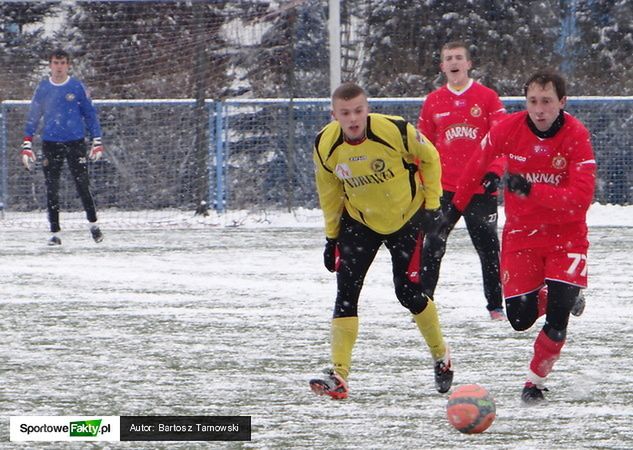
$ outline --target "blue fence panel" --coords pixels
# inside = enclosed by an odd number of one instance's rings
[[[194,210],[202,200],[220,212],[229,209],[316,208],[318,203],[314,182],[312,155],[314,138],[321,128],[331,120],[329,98],[309,99],[232,99],[220,102],[206,101],[203,108],[191,99],[165,100],[95,100],[102,124],[106,149],[104,160],[90,165],[93,190],[99,207],[133,210],[172,208]],[[622,205],[633,203],[633,97],[569,97],[566,109],[584,122],[591,133],[598,164],[597,201]],[[45,209],[43,178],[39,170],[27,172],[20,165],[19,150],[29,101],[4,101],[0,113],[0,201],[8,209],[18,211]],[[416,124],[423,98],[370,98],[371,110],[401,116]],[[64,175],[60,194],[63,209],[82,209],[72,184]],[[509,111],[523,109],[525,99],[517,97],[502,98]],[[35,148],[40,153],[37,138]]]

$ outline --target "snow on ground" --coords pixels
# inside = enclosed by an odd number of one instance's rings
[[[7,441],[9,415],[250,415],[254,424],[251,443],[101,443],[92,448],[323,448],[628,449],[633,447],[633,395],[630,373],[633,357],[633,304],[630,253],[633,243],[632,208],[593,205],[590,215],[590,278],[585,315],[570,320],[567,345],[549,380],[546,404],[525,408],[519,399],[533,340],[542,322],[525,333],[514,332],[509,325],[490,321],[485,310],[477,258],[463,227],[451,234],[436,296],[443,327],[452,349],[456,372],[455,384],[482,383],[496,399],[497,419],[487,432],[472,437],[452,430],[445,417],[446,396],[435,392],[430,360],[414,324],[393,293],[388,252],[382,249],[367,277],[360,302],[361,327],[354,353],[350,399],[338,402],[312,395],[306,382],[329,364],[328,334],[336,280],[321,266],[322,236],[320,211],[296,211],[292,214],[225,215],[225,223],[181,229],[107,229],[103,244],[94,244],[83,229],[65,231],[63,247],[47,248],[43,229],[0,227],[0,312],[0,448],[16,448]],[[61,448],[61,443],[30,445],[24,448]]]
[[[208,216],[195,215],[193,211],[166,210],[152,211],[127,211],[111,210],[99,211],[99,222],[105,229],[176,228],[207,228],[211,227],[248,228],[276,228],[280,227],[301,228],[321,228],[323,224],[322,212],[318,209],[297,208],[291,211],[283,210],[234,210],[218,213],[210,208]],[[587,219],[590,226],[633,227],[633,206],[605,205],[595,203],[590,208]],[[31,229],[48,230],[45,211],[24,213],[7,211],[0,211],[0,231],[4,229]],[[62,230],[78,230],[86,228],[85,213],[81,212],[68,212],[64,211],[60,214]],[[503,208],[499,207],[499,227],[503,226],[505,219]],[[461,219],[456,228],[465,227],[464,223]]]

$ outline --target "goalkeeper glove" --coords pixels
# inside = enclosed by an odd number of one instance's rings
[[[338,248],[337,239],[326,238],[326,242],[324,251],[323,256],[324,260],[324,264],[327,270],[331,272],[335,272],[338,271],[340,260],[339,250]]]
[[[509,174],[507,181],[507,187],[509,191],[514,193],[518,195],[525,196],[529,195],[531,188],[531,184],[526,178],[521,175],[517,174]]]
[[[491,194],[497,191],[500,180],[500,177],[496,173],[492,172],[487,172],[482,179],[481,184],[484,188],[486,194]]]
[[[97,161],[102,158],[103,150],[102,142],[100,137],[93,138],[92,145],[89,155],[89,159],[93,161]]]
[[[25,168],[30,171],[31,169],[31,165],[35,163],[35,155],[32,150],[32,142],[30,137],[26,137],[23,142],[22,149],[20,153],[22,158],[22,162]]]

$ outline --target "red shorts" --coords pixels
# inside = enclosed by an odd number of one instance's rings
[[[587,255],[588,245],[583,244],[570,247],[559,246],[552,248],[540,247],[524,249],[513,251],[501,251],[501,276],[504,298],[508,298],[529,293],[534,291],[545,285],[546,280],[559,281],[581,287],[587,287]]]

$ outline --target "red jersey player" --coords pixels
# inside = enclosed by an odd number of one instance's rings
[[[527,101],[527,110],[510,115],[488,133],[482,142],[481,151],[477,152],[470,161],[453,200],[455,207],[460,210],[466,207],[473,192],[477,190],[490,162],[501,156],[506,156],[508,176],[504,198],[505,202],[506,221],[503,232],[501,259],[502,281],[508,319],[515,330],[522,331],[531,327],[540,315],[545,314],[546,320],[534,343],[534,352],[521,398],[528,404],[543,400],[544,382],[558,358],[564,345],[570,313],[580,315],[584,302],[579,289],[587,287],[587,252],[588,248],[586,214],[594,194],[596,165],[588,131],[578,119],[563,111],[566,102],[565,81],[559,74],[539,71],[526,82],[524,89]]]
[[[441,261],[446,249],[446,240],[462,214],[449,207],[458,183],[466,164],[492,125],[505,116],[505,109],[496,92],[471,79],[468,73],[473,66],[466,43],[456,41],[445,44],[441,51],[441,69],[447,80],[447,84],[429,94],[421,107],[417,127],[437,148],[441,158],[443,195],[441,201],[445,221],[436,233],[429,233],[425,238],[421,276],[421,283],[426,294],[432,298],[438,281]],[[479,188],[463,212],[465,222],[472,241],[480,258],[482,268],[484,291],[487,302],[487,309],[494,320],[505,320],[499,270],[499,242],[497,232],[497,186],[503,171],[503,165],[500,159],[492,163],[488,170],[486,186]]]

